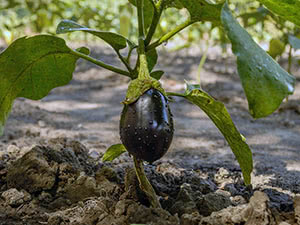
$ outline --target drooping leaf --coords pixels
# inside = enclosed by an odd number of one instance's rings
[[[157,62],[158,56],[156,49],[152,49],[152,50],[146,52],[147,61],[148,65],[149,72],[151,72],[154,67],[155,66]]]
[[[299,26],[300,26],[300,0],[257,0],[266,6],[269,10],[283,18],[292,22]]]
[[[214,123],[223,135],[227,141],[231,148],[241,168],[243,175],[245,184],[248,185],[251,183],[251,174],[253,167],[252,153],[249,147],[245,141],[243,137],[239,132],[235,126],[232,120],[223,103],[217,101],[205,92],[200,89],[197,85],[187,85],[187,88],[185,94],[180,96],[185,98],[203,110]]]
[[[111,146],[106,150],[106,151],[102,158],[102,161],[112,161],[118,157],[122,154],[127,151],[124,145],[120,144],[116,144]]]
[[[292,47],[293,48],[296,50],[300,49],[300,39],[292,35],[289,35],[288,38],[289,43]]]
[[[202,21],[209,21],[213,22],[217,24],[221,23],[220,18],[221,11],[222,9],[223,3],[219,4],[212,4],[210,3],[206,0],[182,0],[170,1],[170,0],[166,2],[167,7],[186,8],[188,11],[193,22]]]
[[[159,80],[162,76],[164,73],[164,71],[158,70],[156,71],[152,71],[150,74],[150,76],[156,79],[157,80]]]
[[[231,13],[227,4],[225,4],[222,10],[221,19],[226,32],[232,44],[232,49],[237,58],[237,65],[238,71],[248,102],[250,114],[255,118],[264,117],[274,112],[280,105],[283,99],[288,95],[293,93],[294,89],[295,78],[280,67],[280,65],[269,56],[260,46],[256,44],[246,30],[241,27]]]
[[[123,49],[127,47],[127,42],[131,42],[129,40],[122,36],[118,34],[110,32],[100,31],[99,31],[85,27],[71,20],[63,20],[58,24],[57,28],[56,33],[59,34],[77,31],[81,31],[85,32],[90,33],[100,38],[110,45],[113,48],[118,51],[118,50]]]
[[[28,38],[24,37],[18,39],[14,42],[4,51],[0,55],[0,122],[0,132],[2,131],[7,117],[13,104],[13,101],[18,97],[23,97],[35,100],[41,99],[49,93],[49,91],[56,87],[66,85],[72,78],[72,74],[75,68],[75,64],[78,58],[78,57],[71,54],[71,50],[66,45],[64,40],[57,37],[46,35],[40,35]],[[85,48],[77,49],[86,55],[89,51]]]

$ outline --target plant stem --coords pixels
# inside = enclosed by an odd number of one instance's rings
[[[199,64],[198,68],[198,72],[197,81],[200,87],[201,87],[201,71],[206,60],[207,56],[208,48],[209,46],[208,41],[207,41],[205,49],[205,51],[204,51]]]
[[[124,75],[128,77],[131,77],[131,74],[128,72],[121,69],[115,67],[111,65],[109,65],[101,61],[87,55],[82,53],[75,50],[71,50],[71,54],[72,54],[84,59],[93,63],[108,70],[115,72],[119,74]]]
[[[292,59],[292,46],[290,45],[289,53],[288,58],[288,73],[291,73]]]
[[[123,63],[129,72],[130,74],[132,71],[132,70],[130,66],[129,62],[127,62],[125,58],[121,55],[119,51],[116,51],[117,54],[122,63]]]
[[[147,59],[145,51],[144,31],[143,12],[143,6],[144,0],[138,0],[136,1],[137,5],[138,23],[139,32],[138,47],[139,61],[138,59],[139,67],[138,79],[144,80],[147,79],[151,79],[148,67]]]
[[[165,93],[168,95],[166,96],[175,96],[182,97],[186,97],[186,95],[181,93],[169,92]]]
[[[176,34],[185,28],[194,23],[194,21],[191,21],[189,18],[187,21],[182,24],[178,25],[176,28],[169,32],[153,43],[151,45],[147,46],[146,51],[148,51],[152,49],[157,47],[163,43],[167,41],[171,38]]]
[[[143,165],[143,161],[141,160],[139,160],[134,157],[133,156],[134,162],[134,164],[137,177],[138,178],[141,190],[145,193],[149,200],[152,207],[155,208],[161,208],[161,207],[160,203],[152,186],[146,176]]]
[[[152,38],[155,32],[161,16],[163,7],[162,0],[161,0],[156,4],[155,5],[153,1],[150,1],[153,3],[154,13],[152,18],[152,22],[151,24],[145,40],[145,46],[148,46],[151,41]]]
[[[139,38],[145,39],[144,38],[144,19],[143,10],[144,4],[144,0],[136,0],[137,13],[138,19],[138,24]]]

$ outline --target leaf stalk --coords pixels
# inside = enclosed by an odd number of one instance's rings
[[[81,58],[91,62],[99,66],[116,73],[127,76],[127,77],[131,77],[131,74],[128,72],[105,63],[101,61],[87,55],[82,53],[72,49],[70,53]]]
[[[146,51],[148,51],[155,48],[159,46],[165,42],[166,42],[170,39],[175,35],[185,28],[194,23],[196,21],[192,21],[191,19],[188,19],[187,21],[179,25],[171,31],[166,34],[159,39],[153,43],[146,47]]]

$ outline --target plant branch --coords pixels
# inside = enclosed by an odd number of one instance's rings
[[[165,93],[168,95],[166,96],[173,96],[182,97],[186,97],[186,95],[181,93],[169,92]]]
[[[139,38],[143,38],[144,40],[144,19],[143,10],[144,4],[144,0],[136,0],[137,13],[138,19],[138,24]]]
[[[152,23],[151,24],[145,40],[145,46],[148,46],[150,43],[153,36],[155,32],[161,16],[163,9],[163,0],[161,0],[156,3],[158,4],[154,4],[154,3],[152,0],[151,2],[153,6],[154,12],[152,19]]]
[[[124,75],[128,77],[131,77],[131,74],[128,72],[121,69],[115,67],[111,65],[109,65],[101,61],[87,55],[82,53],[75,50],[71,50],[71,54],[72,54],[84,59],[93,63],[108,70],[115,72],[119,74]]]
[[[117,54],[122,63],[123,63],[129,72],[130,74],[132,71],[132,70],[130,66],[129,61],[125,61],[127,60],[121,55],[119,51],[116,51]]]
[[[292,47],[290,44],[290,47],[288,57],[288,73],[291,73],[292,59]]]
[[[161,208],[161,207],[160,203],[152,186],[146,176],[143,166],[143,161],[141,160],[139,160],[134,157],[133,156],[136,174],[139,181],[139,183],[141,190],[145,193],[149,200],[152,207],[155,208]]]
[[[182,30],[195,22],[189,19],[187,21],[182,24],[179,25],[174,29],[166,34],[156,41],[150,45],[146,47],[146,51],[148,51],[157,47],[163,43],[167,41],[171,38],[176,34]]]

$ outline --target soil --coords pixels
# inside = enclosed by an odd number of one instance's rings
[[[212,48],[209,52],[208,59],[201,73],[201,85],[203,89],[224,103],[241,133],[245,136],[253,153],[254,167],[251,187],[244,186],[239,165],[220,132],[203,112],[183,99],[174,98],[171,107],[175,120],[175,133],[172,145],[165,156],[151,165],[145,165],[146,173],[160,199],[163,209],[153,209],[140,189],[132,167],[132,160],[127,153],[110,163],[102,162],[101,158],[108,147],[113,144],[120,143],[119,132],[119,120],[122,107],[120,103],[124,98],[129,80],[80,60],[73,79],[69,85],[55,89],[46,97],[39,102],[21,98],[16,100],[6,126],[5,134],[0,139],[0,225],[33,225],[37,224],[60,225],[127,225],[131,224],[166,225],[213,225],[236,224],[257,225],[272,224],[289,225],[300,224],[300,71],[295,66],[292,71],[297,78],[295,94],[289,97],[275,113],[266,118],[255,120],[248,113],[247,104],[240,81],[235,69],[234,58],[231,54],[223,57],[218,49]],[[175,53],[161,52],[158,68],[164,69],[166,73],[161,81],[167,91],[184,92],[184,80],[195,81],[201,52],[195,49],[185,49]],[[111,64],[118,65],[117,59],[108,47],[90,46],[93,55]],[[282,65],[286,66],[286,60],[282,60]]]

